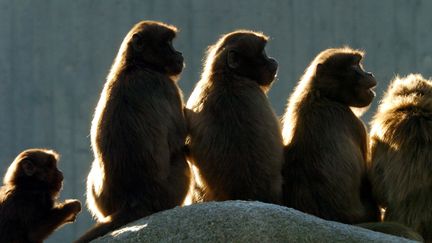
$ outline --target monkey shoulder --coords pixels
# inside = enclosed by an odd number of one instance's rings
[[[139,95],[138,97],[142,97],[148,95],[150,95],[156,91],[162,89],[164,81],[168,79],[163,75],[156,72],[144,70],[130,70],[130,71],[120,74],[114,82],[112,92],[122,96],[142,94],[141,96]]]
[[[106,91],[108,94],[100,99],[106,99],[105,112],[106,113],[114,115],[119,118],[123,115],[128,117],[132,116],[153,116],[158,117],[167,114],[168,110],[177,109],[179,114],[181,114],[181,105],[182,101],[180,92],[178,88],[170,78],[165,75],[153,71],[143,70],[135,70],[120,75],[111,88]]]
[[[208,96],[205,100],[204,107],[208,107],[213,112],[217,113],[223,117],[223,113],[232,116],[263,116],[260,118],[265,118],[265,113],[272,112],[272,109],[266,95],[264,93],[259,87],[258,85],[252,83],[249,85],[237,85],[217,87],[214,88],[208,92]]]
[[[425,147],[432,142],[432,111],[424,110],[417,107],[410,107],[409,109],[397,110],[378,116],[380,120],[376,119],[373,123],[376,128],[375,134],[378,130],[384,135],[383,139],[388,143],[392,143],[401,147],[414,145],[420,148]]]
[[[412,182],[419,179],[432,176],[432,169],[416,170],[415,167],[420,166],[424,168],[431,168],[423,162],[431,159],[430,153],[432,138],[432,118],[430,113],[426,111],[411,108],[409,109],[397,110],[377,115],[372,123],[373,125],[371,136],[371,151],[374,173],[375,176],[380,177],[384,174],[395,173],[399,171],[406,172],[398,175],[397,180],[404,178],[412,183],[404,183],[406,188],[408,184],[417,187],[418,184]],[[389,180],[395,180],[394,176],[384,176]],[[396,167],[401,168],[398,170],[390,169]],[[419,185],[423,182],[419,180]]]
[[[298,106],[296,110],[298,124],[310,124],[307,126],[301,126],[306,129],[309,127],[315,129],[319,127],[323,133],[327,132],[331,134],[337,134],[344,133],[344,135],[353,135],[358,133],[358,131],[365,131],[365,125],[352,111],[349,106],[337,102],[324,99],[319,99],[315,99],[303,100]],[[366,134],[361,133],[362,136]]]
[[[13,219],[15,223],[16,222],[20,222],[16,219],[24,219],[28,221],[36,220],[41,217],[49,211],[54,206],[54,201],[48,193],[37,192],[33,191],[25,191],[17,190],[14,188],[5,188],[3,187],[1,191],[2,193],[2,199],[0,206],[0,213],[2,218],[5,215],[7,215],[9,219]],[[2,192],[7,192],[5,194]]]
[[[255,151],[261,151],[266,150],[266,153],[247,153],[245,150],[245,157],[252,157],[268,155],[276,157],[283,155],[283,145],[279,122],[265,95],[259,88],[249,87],[242,87],[238,89],[231,87],[217,87],[206,91],[206,96],[200,101],[202,106],[197,113],[187,114],[188,119],[193,121],[189,123],[191,134],[191,139],[193,146],[208,146],[208,142],[221,144],[217,149],[223,151],[226,149],[242,151],[247,147]],[[228,136],[230,143],[224,143],[221,141],[226,141]],[[200,150],[196,147],[195,151]]]
[[[285,149],[285,154],[294,160],[305,161],[310,161],[310,163],[323,162],[334,164],[336,166],[343,162],[348,164],[357,165],[353,167],[345,167],[349,169],[361,170],[359,166],[364,163],[364,148],[366,145],[367,138],[364,125],[352,112],[349,107],[335,102],[323,100],[319,102],[315,101],[313,102],[303,101],[297,108],[294,122],[295,126],[292,141]],[[298,151],[306,151],[299,154]],[[322,157],[323,151],[326,156]],[[333,153],[328,153],[328,151],[333,151]]]
[[[125,73],[118,76],[116,83],[106,90],[107,94],[105,97],[107,100],[102,110],[95,118],[97,120],[94,131],[104,131],[102,132],[93,132],[91,136],[95,136],[97,148],[124,147],[125,141],[111,138],[119,136],[126,132],[132,134],[126,142],[129,144],[129,149],[140,147],[151,150],[157,147],[164,148],[167,138],[170,139],[180,140],[186,136],[186,126],[183,115],[181,98],[177,87],[171,79],[165,75],[155,72],[143,70],[136,70],[133,72]],[[131,153],[129,157],[136,158]],[[112,152],[110,149],[104,152]],[[104,99],[103,94],[100,99]]]

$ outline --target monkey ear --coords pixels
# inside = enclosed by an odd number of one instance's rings
[[[229,68],[234,69],[238,68],[239,66],[239,64],[238,57],[236,52],[231,50],[232,51],[228,51],[227,56],[227,64]]]
[[[141,50],[143,46],[143,44],[141,38],[138,34],[133,34],[132,39],[131,37],[131,42],[134,49],[139,50]]]
[[[318,64],[317,64],[316,68],[316,72],[317,74],[321,74],[324,68],[324,64],[320,63]]]
[[[28,176],[32,176],[35,172],[35,167],[33,163],[29,160],[24,160],[21,162],[24,173]]]

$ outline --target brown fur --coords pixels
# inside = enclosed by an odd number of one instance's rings
[[[25,243],[30,242],[34,243],[41,242],[59,227],[67,223],[73,222],[81,209],[81,203],[77,200],[67,200],[62,203],[57,203],[56,200],[62,187],[63,175],[57,168],[58,154],[52,150],[38,149],[30,149],[24,151],[17,156],[8,169],[3,182],[4,184],[0,189],[0,242],[21,243]]]
[[[281,190],[281,177],[280,173],[283,153],[283,147],[279,123],[265,93],[274,79],[277,69],[277,62],[273,59],[267,57],[263,51],[268,38],[262,34],[250,31],[236,31],[225,35],[214,45],[210,47],[202,76],[188,101],[187,107],[193,111],[187,114],[190,130],[190,161],[195,169],[195,179],[200,184],[202,192],[201,197],[198,201],[216,201],[236,199],[249,200],[258,200],[266,202],[279,202]]]
[[[371,150],[371,172],[374,192],[381,206],[386,208],[384,220],[400,222],[418,231],[425,238],[426,242],[432,242],[432,81],[424,79],[421,75],[410,75],[403,78],[397,77],[391,84],[383,99],[373,120],[370,138]]]
[[[95,158],[87,182],[87,203],[90,210],[100,223],[78,240],[78,242],[85,242],[109,232],[129,222],[162,210],[169,209],[182,204],[189,186],[189,169],[185,159],[184,146],[186,131],[181,93],[174,79],[183,69],[183,56],[173,48],[170,42],[175,36],[177,28],[157,22],[144,21],[135,25],[125,37],[109,75],[94,115],[91,132],[91,140]]]
[[[352,107],[367,107],[375,96],[370,89],[377,83],[371,74],[364,71],[359,63],[363,56],[362,52],[346,48],[338,49],[328,49],[320,53],[309,66],[290,99],[283,121],[283,135],[286,146],[285,151],[285,164],[283,170],[284,183],[283,188],[283,201],[285,205],[322,218],[347,223],[355,223],[378,220],[378,210],[371,196],[369,182],[366,175],[367,143],[367,134],[364,124],[352,111]]]

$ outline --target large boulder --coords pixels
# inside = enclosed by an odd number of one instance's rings
[[[137,221],[94,241],[97,242],[205,242],[333,242],[413,242],[405,239],[371,231],[357,227],[330,221],[326,221],[316,217],[302,213],[293,209],[267,203],[244,201],[226,201],[197,204],[184,207],[177,207],[173,209],[157,213]]]

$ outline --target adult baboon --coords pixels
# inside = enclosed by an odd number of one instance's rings
[[[279,202],[281,193],[281,165],[283,161],[283,148],[280,125],[276,116],[266,96],[266,92],[275,78],[278,65],[276,61],[266,55],[265,48],[268,38],[260,33],[244,30],[240,30],[222,36],[217,43],[209,48],[202,76],[187,103],[187,119],[189,123],[190,137],[189,141],[190,153],[189,161],[195,169],[195,181],[199,183],[201,191],[200,197],[194,201],[216,201],[237,199],[246,200],[257,200],[265,202]]]
[[[424,79],[420,74],[412,74],[404,78],[396,77],[391,83],[371,123],[372,127],[370,136],[371,152],[371,175],[374,193],[380,205],[386,209],[384,217],[384,221],[394,221],[402,223],[418,231],[424,238],[426,242],[432,242],[432,81]]]
[[[176,84],[176,78],[183,69],[183,55],[172,47],[172,41],[176,34],[176,28],[159,22],[143,21],[134,26],[125,37],[109,74],[94,115],[91,131],[91,140],[95,158],[87,182],[87,203],[90,210],[97,218],[98,224],[78,240],[78,242],[87,242],[132,221],[159,211],[172,208],[183,203],[189,186],[189,169],[185,159],[184,146],[186,131],[181,93]]]
[[[363,52],[347,48],[328,49],[320,53],[311,63],[302,77],[289,101],[288,107],[283,120],[283,135],[286,146],[285,151],[285,162],[283,170],[283,204],[322,218],[347,223],[357,223],[378,220],[378,209],[372,197],[366,171],[367,149],[367,132],[363,123],[352,111],[351,107],[360,108],[369,106],[375,95],[372,88],[376,85],[376,81],[372,74],[365,71],[360,63],[363,57]]]

